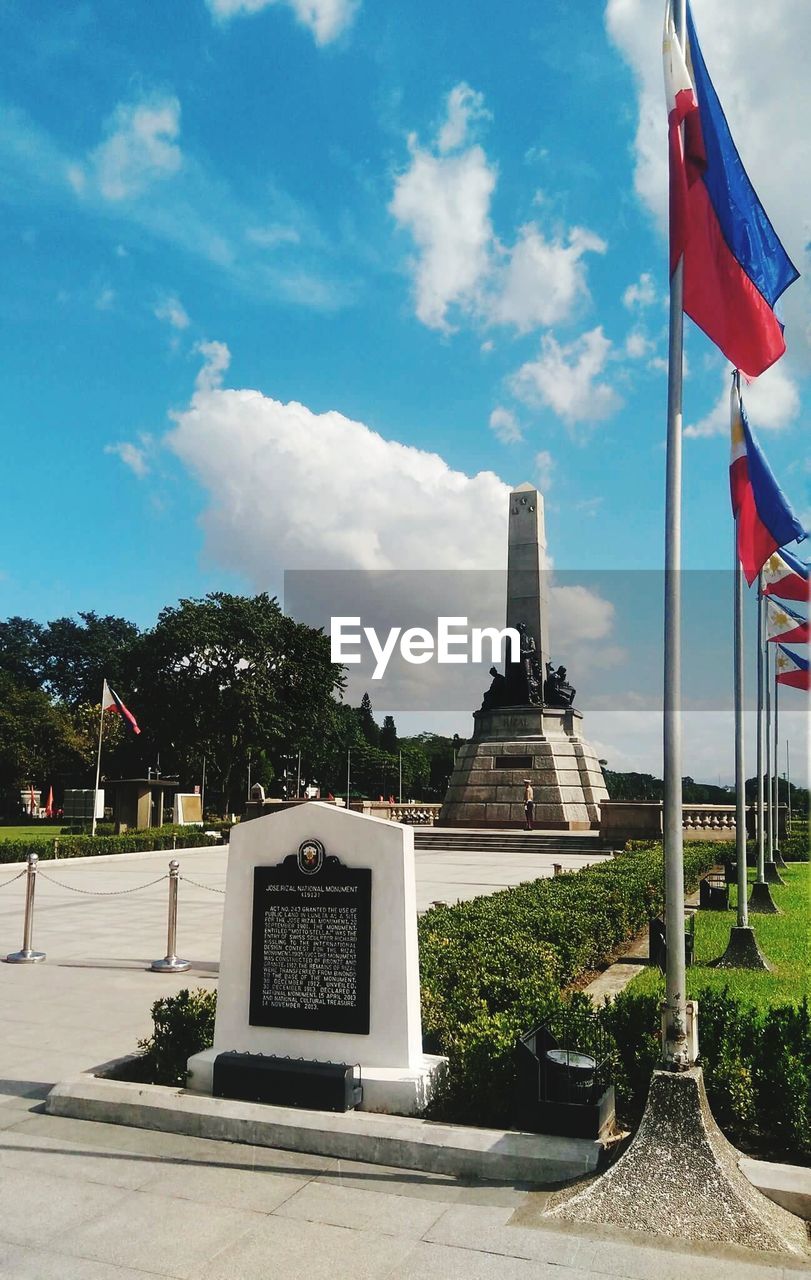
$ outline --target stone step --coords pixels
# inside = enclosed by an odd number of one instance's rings
[[[515,852],[554,853],[595,853],[604,852],[597,832],[528,832],[517,830],[489,830],[442,828],[415,828],[415,849],[420,850]]]

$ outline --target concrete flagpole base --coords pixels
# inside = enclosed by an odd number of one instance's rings
[[[766,861],[764,870],[766,882],[770,884],[778,884],[783,885],[785,882],[779,873],[776,863],[773,861]]]
[[[714,1121],[707,1100],[701,1067],[694,1067],[680,1074],[657,1069],[653,1074],[646,1108],[639,1128],[629,1148],[609,1170],[589,1183],[555,1193],[545,1213],[551,1219],[609,1225],[685,1240],[722,1242],[751,1249],[805,1256],[809,1250],[805,1223],[754,1190],[739,1168],[740,1153],[726,1140]]]
[[[755,882],[752,887],[748,905],[749,912],[764,914],[782,914],[772,898],[768,883],[764,882]]]
[[[785,869],[787,866],[787,864],[781,853],[779,849],[775,849],[775,855],[774,862],[777,867]]]
[[[773,967],[760,950],[753,928],[749,926],[732,926],[726,952],[718,959],[713,962],[713,967],[721,969],[733,969],[740,968],[773,971]]]

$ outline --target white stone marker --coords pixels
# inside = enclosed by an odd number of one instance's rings
[[[408,1115],[419,1111],[430,1096],[431,1078],[444,1060],[422,1052],[413,831],[408,827],[347,811],[330,804],[313,802],[243,823],[233,829],[230,839],[214,1047],[190,1058],[188,1088],[201,1093],[212,1093],[214,1059],[222,1052],[237,1051],[360,1065],[364,1094],[362,1109]],[[327,858],[335,855],[345,867],[371,869],[370,1017],[368,1034],[250,1025],[250,1002],[254,873],[256,867],[276,867],[308,841],[320,842]]]

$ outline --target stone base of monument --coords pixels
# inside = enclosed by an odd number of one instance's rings
[[[755,882],[752,887],[748,905],[749,912],[763,914],[781,914],[780,908],[774,902],[767,882]]]
[[[475,711],[473,739],[460,748],[437,825],[446,827],[519,828],[525,826],[524,781],[529,778],[534,792],[534,826],[545,829],[588,830],[600,827],[600,802],[609,798],[596,753],[582,735],[582,714],[573,708],[553,708],[528,705]]]
[[[722,1242],[754,1249],[799,1255],[807,1253],[806,1224],[753,1189],[738,1165],[743,1156],[728,1142],[715,1123],[707,1101],[701,1068],[695,1067],[683,1073],[654,1071],[645,1113],[631,1145],[613,1167],[586,1185],[561,1191],[551,1198],[546,1216],[557,1220],[610,1225],[683,1240]]]
[[[430,1055],[422,1055],[421,1061],[412,1069],[361,1067],[362,1100],[357,1109],[403,1116],[412,1116],[422,1111],[430,1099],[433,1081],[446,1059]],[[186,1086],[192,1092],[210,1095],[214,1092],[214,1065],[220,1051],[212,1048],[195,1055],[188,1061],[189,1073]]]
[[[751,926],[733,926],[730,931],[730,938],[724,954],[713,963],[713,967],[721,969],[745,968],[744,969],[773,971],[774,966],[763,955]]]

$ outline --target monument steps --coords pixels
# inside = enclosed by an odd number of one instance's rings
[[[441,851],[446,852],[483,851],[497,853],[593,854],[609,852],[601,846],[599,832],[580,832],[503,830],[467,828],[414,828],[415,851]]]

